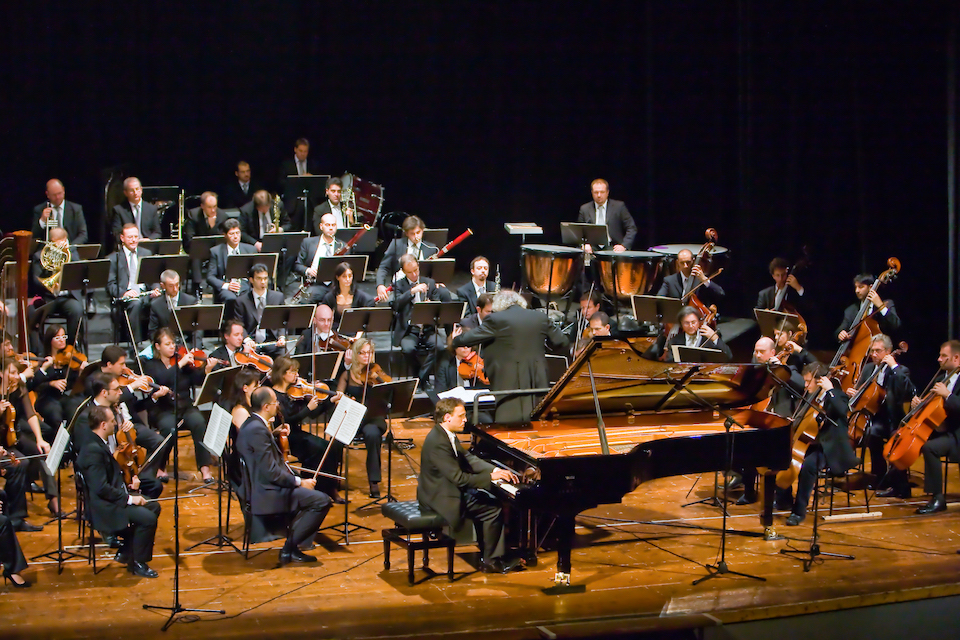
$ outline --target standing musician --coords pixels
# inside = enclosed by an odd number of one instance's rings
[[[791,265],[786,259],[777,256],[769,263],[769,271],[775,284],[760,290],[755,308],[762,309],[770,309],[779,308],[782,303],[787,303],[798,309],[800,301],[805,293],[805,289],[800,283],[794,274],[788,272]]]
[[[126,224],[134,224],[141,238],[159,239],[161,235],[160,221],[156,205],[142,200],[142,186],[140,180],[135,177],[129,177],[123,181],[123,191],[127,201],[115,206],[112,211],[112,220],[111,224],[113,237],[118,237]]]
[[[180,275],[175,271],[168,269],[162,272],[160,276],[162,295],[151,300],[149,306],[148,332],[151,336],[162,327],[170,327],[172,318],[171,309],[178,309],[183,306],[189,306],[198,304],[197,298],[180,290]]]
[[[478,298],[485,293],[491,294],[495,293],[496,285],[488,280],[490,268],[489,260],[483,256],[477,256],[470,262],[470,268],[471,280],[457,290],[456,292],[459,298],[467,302],[467,312],[472,313],[478,306]]]
[[[226,212],[218,206],[218,197],[216,193],[207,191],[200,195],[200,207],[189,210],[186,215],[182,232],[182,239],[183,249],[189,254],[193,238],[216,236],[222,233],[221,226],[228,218]],[[191,279],[198,290],[202,281],[202,260],[191,260]]]
[[[331,177],[326,180],[325,191],[326,199],[313,209],[313,218],[314,224],[311,235],[319,235],[322,231],[319,224],[323,216],[329,214],[333,215],[338,228],[349,228],[354,213],[352,209],[342,207],[341,201],[342,193],[342,180],[337,177]]]
[[[726,293],[721,286],[706,276],[699,264],[695,265],[695,256],[689,249],[683,249],[678,254],[676,260],[677,272],[664,278],[663,282],[656,295],[681,299],[696,287],[699,282],[703,284],[696,289],[695,295],[706,305],[722,303]]]
[[[28,566],[15,534],[16,530],[14,518],[0,514],[0,563],[3,567],[3,577],[11,581],[15,588],[29,588],[32,584],[20,575]],[[5,514],[7,510],[7,495],[5,491],[0,491],[0,506]],[[7,451],[0,445],[0,457],[6,457]]]
[[[869,274],[860,274],[855,277],[853,281],[858,302],[850,305],[845,309],[843,320],[835,332],[839,341],[844,341],[852,337],[848,332],[859,311],[861,305],[864,300],[869,300],[869,304],[864,317],[874,316],[882,333],[890,335],[900,328],[901,320],[897,314],[893,300],[883,300],[876,291],[871,290],[876,278]]]
[[[672,346],[678,346],[697,347],[720,350],[724,353],[728,361],[733,359],[732,352],[723,340],[718,331],[703,323],[703,317],[697,308],[689,306],[682,308],[677,317],[678,326],[680,330],[671,336],[662,335],[654,347],[657,354],[664,354],[666,362],[674,362]]]
[[[72,244],[85,244],[88,240],[87,226],[81,205],[65,199],[65,190],[61,180],[51,179],[46,184],[46,202],[39,204],[33,208],[33,221],[32,230],[35,238],[39,239],[46,238],[47,229],[62,227],[67,231],[68,237]]]
[[[153,557],[153,548],[160,508],[158,503],[149,501],[141,495],[131,495],[123,480],[121,468],[110,452],[107,440],[115,431],[117,424],[113,413],[109,408],[97,406],[90,411],[89,427],[97,437],[81,451],[76,463],[77,469],[83,474],[89,496],[88,509],[93,527],[102,533],[119,535],[124,541],[115,557],[116,561],[126,564],[129,572],[140,577],[155,578],[159,575],[147,564]],[[139,480],[135,479],[128,489],[139,489]]]
[[[334,310],[334,323],[339,325],[341,316],[346,309],[368,307],[374,306],[375,302],[374,297],[367,293],[358,289],[357,282],[350,264],[342,261],[335,270],[335,277],[331,287],[320,302]]]
[[[334,256],[345,247],[345,243],[336,238],[337,225],[335,217],[331,214],[326,214],[319,219],[320,235],[306,238],[302,243],[293,271],[303,279],[309,295],[307,302],[311,304],[315,304],[322,300],[328,290],[330,282],[316,282],[317,273],[321,258]]]
[[[609,184],[605,179],[597,178],[591,184],[591,192],[593,201],[580,206],[577,222],[587,224],[604,224],[607,228],[607,246],[612,245],[613,251],[618,252],[630,250],[637,234],[637,228],[634,220],[623,201],[609,199]],[[592,253],[594,248],[587,244],[583,247],[585,252]]]
[[[815,442],[807,450],[799,474],[796,497],[792,511],[785,522],[789,526],[797,526],[804,520],[808,503],[815,485],[818,472],[827,467],[835,474],[840,474],[857,466],[859,462],[854,454],[847,432],[847,400],[844,394],[835,389],[831,380],[827,376],[828,368],[821,363],[815,363],[804,367],[803,376],[808,399],[816,397],[813,403],[819,407],[807,410],[818,411],[817,418],[819,429]],[[805,413],[804,408],[798,409]]]
[[[353,358],[351,367],[343,372],[338,380],[337,393],[345,394],[366,406],[367,410],[360,431],[366,447],[366,466],[370,488],[370,498],[380,498],[379,484],[381,480],[381,440],[387,429],[386,419],[387,407],[382,403],[367,403],[367,392],[372,385],[393,380],[375,362],[374,344],[366,338],[358,338],[352,346]]]
[[[845,389],[847,396],[853,397],[859,388],[870,381],[876,372],[876,382],[886,393],[878,413],[872,417],[864,435],[864,444],[870,452],[871,472],[876,478],[879,497],[893,497],[910,498],[911,490],[906,472],[888,465],[883,455],[884,445],[897,429],[905,415],[904,406],[917,394],[907,367],[898,363],[892,353],[892,342],[888,336],[881,334],[873,338],[868,349],[869,362],[863,367],[855,388]]]
[[[417,499],[420,504],[440,514],[455,531],[460,529],[469,517],[474,523],[478,544],[483,554],[480,569],[485,573],[505,573],[523,569],[521,559],[507,557],[502,508],[488,491],[494,481],[520,482],[518,478],[511,470],[496,467],[472,454],[462,447],[456,436],[462,429],[466,420],[465,406],[461,400],[449,398],[440,400],[435,409],[435,424],[425,438],[421,455],[421,472],[418,480]]]
[[[109,257],[110,263],[107,290],[112,299],[120,301],[122,311],[127,312],[134,335],[130,337],[137,345],[143,338],[143,326],[146,320],[144,312],[146,307],[142,299],[146,292],[146,287],[138,282],[140,261],[144,258],[153,255],[152,251],[138,246],[141,238],[135,224],[129,223],[123,226],[119,239],[121,247]],[[149,292],[151,298],[159,297],[161,292],[158,286],[154,285]],[[113,320],[121,327],[125,327],[127,322],[117,315]]]
[[[338,392],[332,397],[315,392],[298,384],[299,372],[299,362],[285,356],[281,356],[276,359],[269,375],[269,386],[274,389],[279,405],[280,422],[288,425],[290,432],[288,436],[290,451],[301,463],[303,467],[313,470],[319,469],[327,474],[336,474],[342,457],[343,444],[334,439],[329,441],[303,430],[302,423],[309,418],[317,418],[323,414],[330,404],[338,402],[342,394]],[[336,480],[324,477],[318,480],[318,487],[336,503],[343,504],[343,500],[338,496]],[[290,395],[295,391],[306,392],[306,398]],[[321,461],[328,447],[332,447],[321,468]]]
[[[253,515],[269,515],[295,512],[288,536],[279,556],[281,566],[290,562],[317,562],[316,558],[300,551],[299,546],[309,542],[318,530],[331,506],[331,500],[327,495],[315,489],[316,480],[297,476],[287,467],[272,435],[272,427],[278,406],[275,392],[269,388],[261,387],[251,393],[250,402],[250,416],[242,426],[237,436],[237,449],[247,466],[251,487],[250,505]]]
[[[947,456],[947,460],[960,460],[960,383],[960,340],[950,340],[941,345],[938,359],[939,371],[935,378],[930,392],[943,399],[943,406],[946,416],[939,430],[933,432],[920,450],[924,463],[924,492],[932,495],[930,501],[925,505],[917,509],[916,513],[924,515],[946,510],[946,501],[943,492],[943,478],[940,458]],[[921,403],[921,398],[915,396],[910,403],[913,409]]]
[[[237,162],[235,173],[236,179],[231,181],[220,190],[221,195],[220,202],[223,207],[241,209],[250,202],[260,188],[257,181],[252,180],[252,172],[250,164],[246,161],[242,160]]]
[[[268,341],[277,343],[275,345],[263,347],[262,351],[274,358],[285,353],[286,337],[286,329],[280,329],[268,328],[261,326],[261,320],[264,309],[267,305],[284,305],[284,297],[281,292],[268,289],[269,280],[268,267],[262,263],[256,263],[250,268],[249,275],[250,289],[239,297],[236,302],[236,315],[242,324],[247,336],[246,340],[252,349],[257,345]]]
[[[418,216],[409,216],[403,220],[401,227],[404,237],[392,240],[385,252],[377,270],[377,299],[386,301],[388,294],[385,288],[395,281],[402,278],[400,258],[405,254],[410,254],[418,260],[428,259],[440,251],[436,246],[422,240],[425,223]]]
[[[471,309],[467,309],[468,314],[461,320],[460,325],[465,330],[470,330],[479,327],[488,316],[492,313],[494,294],[490,293],[484,293],[478,296],[476,306]]]
[[[256,249],[251,245],[241,242],[241,234],[239,222],[232,218],[226,220],[221,226],[226,242],[213,247],[205,276],[206,282],[213,291],[215,304],[225,304],[224,317],[229,318],[235,316],[235,302],[237,298],[248,290],[250,285],[241,279],[226,280],[227,257],[234,255],[251,254],[256,253]]]
[[[55,274],[42,265],[43,248],[33,255],[31,263],[29,293],[40,298],[34,305],[34,314],[43,309],[44,315],[59,314],[67,320],[67,331],[68,339],[72,344],[77,336],[83,312],[82,292],[78,290],[70,291],[61,289],[58,282],[53,284],[54,291],[48,288],[43,281]],[[69,246],[66,230],[58,226],[50,231],[50,243],[69,256],[70,261],[79,261],[79,256],[75,248]],[[48,254],[53,252],[47,249]]]
[[[436,301],[445,299],[446,290],[439,287],[432,279],[420,277],[419,262],[412,254],[405,254],[400,257],[400,263],[405,277],[395,282],[395,312],[393,335],[393,344],[400,346],[407,362],[410,375],[418,375],[420,382],[420,386],[426,390],[428,378],[432,370],[437,353],[441,348],[441,343],[435,327],[431,325],[416,325],[410,323],[414,304],[425,301]]]
[[[143,359],[144,373],[152,377],[156,383],[170,389],[171,393],[163,395],[155,399],[155,408],[159,417],[157,423],[160,433],[165,435],[177,429],[175,409],[175,401],[183,425],[193,436],[197,464],[204,484],[212,484],[215,480],[209,468],[213,458],[206,448],[202,446],[206,423],[202,415],[192,402],[190,396],[190,391],[193,386],[202,384],[205,374],[210,372],[216,364],[216,360],[208,358],[205,366],[195,366],[192,351],[179,356],[173,332],[167,327],[162,327],[152,337],[154,357]]]

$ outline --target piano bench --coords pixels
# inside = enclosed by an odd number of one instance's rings
[[[395,523],[394,528],[381,530],[384,544],[384,570],[390,570],[390,548],[392,542],[404,547],[407,551],[408,569],[408,583],[414,585],[414,552],[423,549],[423,568],[428,570],[429,554],[430,549],[446,547],[448,564],[447,571],[448,579],[453,582],[453,567],[455,540],[441,531],[447,523],[441,516],[431,511],[422,510],[417,500],[404,502],[389,502],[381,506],[381,513]],[[413,536],[420,536],[415,540]]]

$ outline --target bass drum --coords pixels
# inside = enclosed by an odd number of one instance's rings
[[[633,295],[645,295],[650,292],[661,269],[665,257],[661,254],[650,251],[626,251],[618,253],[613,251],[599,251],[594,254],[598,263],[602,285],[604,290],[607,295],[626,301],[631,299]]]
[[[359,226],[363,224],[373,225],[381,211],[384,200],[384,190],[382,186],[362,179],[358,176],[347,173],[342,176],[343,201],[348,202],[352,199],[355,209],[356,220],[353,226]]]
[[[532,244],[526,244],[521,247],[524,271],[528,288],[539,298],[546,303],[560,299],[571,290],[583,267],[583,252],[578,249],[563,246]]]

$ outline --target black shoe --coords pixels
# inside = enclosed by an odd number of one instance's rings
[[[284,565],[292,562],[301,563],[313,563],[318,562],[317,558],[304,553],[297,549],[289,552],[287,551],[281,550],[279,554],[279,561],[281,565]]]
[[[744,492],[744,494],[737,500],[736,505],[740,505],[740,506],[752,504],[757,502],[757,495],[754,493],[750,493]]]
[[[911,498],[911,492],[910,488],[902,489],[895,487],[888,487],[888,488],[877,491],[875,496],[883,498],[896,498],[907,499]]]
[[[20,524],[14,529],[19,532],[39,532],[44,528],[40,525],[34,525],[30,523],[25,520],[21,520]]]
[[[793,501],[785,499],[774,499],[774,509],[778,511],[791,511],[793,507]]]
[[[496,558],[489,562],[482,562],[480,566],[480,571],[484,573],[492,573],[503,574],[511,572],[524,570],[523,560],[519,558],[504,559],[502,558]]]
[[[5,584],[8,579],[15,588],[30,588],[32,583],[28,581],[20,576],[20,577],[23,582],[18,583],[13,580],[12,574],[4,570],[3,573]]]
[[[741,477],[735,477],[729,481],[726,486],[726,491],[733,491],[739,489],[743,487],[743,482]]]
[[[122,550],[118,551],[114,557],[114,561],[124,564],[129,565],[131,562],[130,554],[126,551],[121,549]]]
[[[158,479],[161,483],[166,484],[170,482],[170,478],[169,474],[164,476],[157,476]]]
[[[32,493],[44,493],[44,489],[35,482],[31,482],[29,486],[28,491]]]
[[[158,578],[158,573],[147,565],[146,563],[134,561],[129,563],[128,568],[129,572],[137,576],[148,578]]]
[[[947,507],[946,506],[945,496],[942,494],[935,494],[928,504],[917,509],[916,513],[922,515],[945,511]]]
[[[103,543],[106,544],[110,548],[115,549],[119,549],[121,546],[119,539],[116,535],[103,535]]]
[[[800,524],[804,520],[805,516],[794,513],[791,513],[788,517],[785,524],[788,526],[796,526]]]
[[[298,546],[300,551],[308,551],[313,549],[317,546],[314,541],[309,541]]]
[[[381,495],[379,487],[379,483],[375,482],[370,482],[370,488],[369,497],[375,499],[380,499]]]

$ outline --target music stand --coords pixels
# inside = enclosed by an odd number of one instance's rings
[[[296,256],[299,252],[302,242],[310,235],[304,231],[298,232],[291,232],[269,233],[264,235],[261,240],[261,254],[268,254],[275,253],[279,255],[278,261],[281,266],[285,264],[288,256]]]
[[[99,257],[101,246],[100,244],[79,244],[75,245],[71,245],[71,248],[75,249],[81,261],[82,260],[94,260]]]
[[[221,395],[232,387],[234,379],[242,367],[238,365],[215,370],[206,375],[200,390],[193,405],[198,408],[202,405],[209,403],[216,403]]]
[[[392,419],[406,417],[410,410],[419,380],[415,378],[397,380],[378,384],[368,388],[366,394],[366,406],[371,407],[385,407],[387,418],[387,430],[384,436],[388,449],[388,471],[387,490],[384,495],[358,508],[361,510],[384,501],[391,502],[397,502],[396,498],[392,494],[392,445],[394,441],[392,426]]]
[[[150,286],[160,281],[160,274],[166,270],[171,270],[176,272],[180,277],[182,283],[186,280],[189,267],[190,257],[185,255],[156,255],[145,257],[140,259],[138,273],[138,283],[146,285],[148,290],[154,288]]]
[[[639,295],[634,295],[631,300],[634,316],[638,322],[644,322],[656,325],[675,322],[677,317],[684,305],[680,299],[661,296]]]
[[[316,377],[315,381],[330,380],[334,380],[341,364],[344,352],[338,351],[327,351],[325,352],[309,353],[291,356],[291,358],[299,363],[300,367],[301,377],[307,377],[305,374],[309,372]],[[311,361],[312,357],[316,360]]]
[[[345,262],[349,264],[354,274],[355,282],[362,282],[368,260],[368,256],[364,255],[341,255],[321,258],[318,264],[316,282],[330,282],[335,280],[335,273],[336,269],[341,263]],[[357,274],[361,274],[358,278]]]
[[[422,240],[434,245],[439,248],[445,246],[448,240],[449,230],[448,228],[440,228],[436,229],[423,229]]]
[[[754,313],[763,336],[776,340],[776,335],[781,332],[786,331],[793,332],[799,328],[799,315],[774,310],[760,309],[755,308]]]
[[[337,331],[341,335],[355,336],[359,331],[363,333],[389,331],[393,316],[392,310],[387,307],[363,307],[347,309],[343,312]]]
[[[288,200],[290,196],[303,201],[304,207],[304,217],[305,231],[312,234],[313,226],[313,220],[312,194],[325,194],[326,182],[330,177],[329,175],[288,175],[283,199]]]
[[[176,332],[182,329],[187,333],[187,326],[192,335],[194,347],[198,347],[197,332],[214,331],[220,329],[223,318],[224,305],[203,305],[197,304],[177,307],[176,311],[180,321],[178,326],[177,321],[171,316],[168,326],[172,331]]]
[[[581,246],[585,244],[589,244],[593,247],[605,247],[609,242],[607,236],[607,225],[594,224],[561,222],[561,241],[565,244],[575,246]]]
[[[435,336],[439,334],[439,329],[441,325],[451,326],[459,321],[465,303],[459,300],[454,302],[446,302],[426,301],[413,304],[410,320],[410,325],[433,325]],[[439,358],[435,348],[433,374],[436,380]]]
[[[547,364],[548,379],[550,386],[551,386],[558,382],[566,371],[569,365],[565,356],[555,355],[546,354]]]
[[[378,231],[376,227],[370,227],[351,248],[353,253],[372,253],[376,250],[378,237]],[[345,243],[352,239],[358,233],[362,227],[346,227],[337,230],[335,237],[339,240]]]
[[[98,260],[84,260],[65,263],[61,273],[61,291],[82,290],[82,300],[86,301],[89,290],[102,288],[106,287],[109,278],[110,262],[108,258]],[[84,332],[82,343],[85,348],[87,344],[87,332]]]
[[[245,282],[248,278],[250,269],[254,264],[261,263],[266,265],[271,279],[275,280],[277,262],[278,260],[278,254],[274,253],[255,253],[251,254],[240,254],[227,257],[224,280],[240,279]]]
[[[142,239],[138,246],[148,249],[155,255],[180,255],[181,241],[176,239]]]
[[[675,354],[674,358],[677,363],[724,363],[729,361],[722,350],[702,347],[690,347],[683,345],[672,345]]]
[[[420,272],[420,276],[432,279],[437,283],[447,284],[453,279],[455,266],[455,260],[451,258],[440,258],[419,261]]]
[[[315,306],[299,305],[268,305],[264,308],[258,327],[273,329],[278,336],[280,330],[286,330],[288,336],[294,335],[297,330],[301,330],[310,325],[315,312]]]
[[[190,243],[189,256],[192,261],[198,261],[202,263],[210,258],[212,248],[217,245],[223,243],[225,240],[223,235],[218,235],[214,236],[196,236],[191,239]]]

